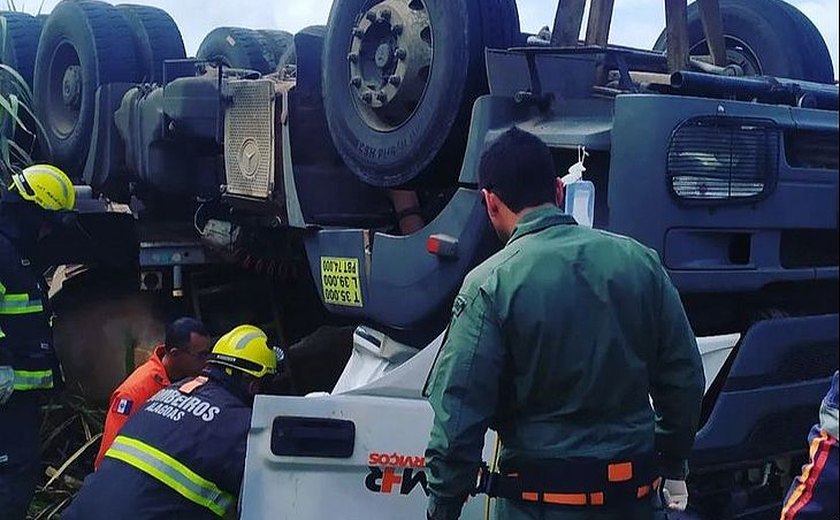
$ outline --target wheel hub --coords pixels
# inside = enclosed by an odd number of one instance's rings
[[[45,125],[52,133],[53,137],[60,140],[67,139],[73,132],[79,120],[85,94],[82,69],[78,53],[73,45],[68,42],[63,42],[54,49],[47,68],[47,87],[46,106],[43,115]]]
[[[423,0],[384,0],[367,11],[353,30],[348,58],[351,90],[357,107],[368,124],[375,128],[385,131],[393,130],[409,119],[420,102],[425,91],[432,63],[433,49],[431,21]]]
[[[79,110],[81,103],[82,85],[81,68],[77,65],[71,65],[65,70],[62,82],[62,99],[65,106],[75,110]]]
[[[755,53],[748,44],[728,35],[725,37],[726,45],[727,64],[736,66],[740,68],[739,75],[744,76],[755,76],[763,74],[763,68]],[[690,49],[690,55],[708,55],[708,46],[706,41],[703,40]]]
[[[392,46],[388,43],[382,43],[377,49],[375,56],[375,60],[376,66],[383,70],[386,67],[390,64],[392,60],[393,50]]]
[[[740,47],[733,47],[726,50],[728,63],[740,67],[744,76],[755,76],[761,74],[761,70],[756,58],[753,57],[749,51]]]

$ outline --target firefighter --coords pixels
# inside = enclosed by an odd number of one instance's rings
[[[453,305],[450,326],[427,388],[435,417],[426,456],[430,493],[428,517],[435,520],[458,519],[467,496],[476,491],[496,496],[497,519],[565,519],[638,520],[664,516],[654,506],[662,477],[669,508],[684,509],[688,498],[685,483],[688,457],[698,423],[705,380],[698,348],[678,294],[661,265],[657,253],[628,238],[582,227],[559,209],[565,189],[555,174],[552,153],[540,139],[526,132],[512,128],[491,145],[480,161],[479,180],[489,220],[506,247],[468,274]],[[479,471],[486,429],[497,431],[501,445],[498,472]]]
[[[235,511],[244,470],[247,434],[249,430],[253,398],[276,371],[277,361],[274,351],[268,347],[266,334],[257,327],[243,324],[222,336],[215,345],[202,375],[169,386],[150,398],[136,414],[130,417],[109,448],[98,470],[87,478],[80,492],[62,518],[66,520],[92,520],[113,518],[116,513],[124,520],[159,518],[198,519],[224,516]]]
[[[828,392],[821,403],[819,418],[819,423],[813,426],[809,435],[809,461],[803,468],[802,473],[793,482],[784,503],[780,520],[833,520],[840,517],[840,508],[838,504],[838,429],[838,372],[835,372]]]
[[[114,391],[110,399],[99,452],[95,460],[95,468],[99,467],[105,454],[119,431],[131,415],[139,409],[145,401],[165,387],[184,378],[197,376],[204,367],[211,351],[209,335],[201,322],[193,318],[183,317],[174,321],[166,328],[164,344],[156,346],[148,361],[139,367]]]
[[[63,381],[52,341],[51,319],[43,275],[46,266],[38,265],[37,243],[52,231],[75,206],[75,193],[72,182],[60,169],[47,165],[34,165],[12,175],[10,187],[3,193],[0,205],[0,510],[4,519],[16,520],[25,518],[39,475],[39,435],[41,423],[40,404],[43,398],[60,387]]]

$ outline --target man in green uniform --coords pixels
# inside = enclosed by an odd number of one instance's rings
[[[482,157],[479,178],[489,218],[506,247],[469,273],[454,304],[449,331],[428,385],[429,399],[436,415],[426,456],[430,496],[428,517],[433,520],[458,519],[467,496],[474,490],[487,428],[497,430],[501,444],[498,473],[483,472],[481,491],[495,497],[498,519],[572,519],[629,520],[654,519],[659,487],[669,509],[684,509],[688,499],[685,483],[688,456],[694,441],[705,383],[699,352],[678,294],[662,268],[657,253],[628,238],[578,226],[557,207],[563,197],[563,184],[555,175],[551,152],[537,137],[514,128],[499,138]]]

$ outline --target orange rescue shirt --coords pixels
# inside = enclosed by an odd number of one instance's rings
[[[164,345],[159,345],[155,349],[147,362],[136,369],[112,394],[110,400],[99,451],[95,460],[94,466],[97,470],[106,452],[110,447],[118,433],[130,416],[134,414],[142,405],[146,401],[160,390],[170,385],[170,381],[162,362],[165,351]]]

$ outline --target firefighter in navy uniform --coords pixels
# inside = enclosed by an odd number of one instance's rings
[[[118,518],[125,520],[172,518],[185,520],[222,517],[235,512],[244,470],[247,435],[249,429],[253,398],[276,371],[277,361],[274,351],[268,346],[265,333],[255,326],[242,325],[222,336],[213,348],[207,368],[200,376],[178,382],[158,392],[127,422],[107,452],[97,472],[88,477],[82,489],[62,518],[66,520],[90,520]]]
[[[51,319],[43,277],[44,266],[38,265],[37,245],[75,206],[75,194],[72,182],[61,170],[49,165],[36,165],[12,174],[12,183],[2,196],[0,207],[0,516],[7,520],[23,520],[33,496],[39,473],[40,459],[39,433],[41,424],[40,404],[43,398],[61,386],[62,378],[52,342]]]

